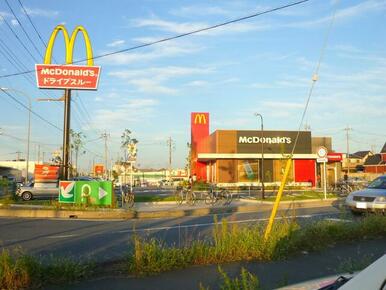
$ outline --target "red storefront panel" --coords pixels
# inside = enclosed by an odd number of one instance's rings
[[[295,173],[295,182],[311,182],[313,187],[314,185],[315,187],[315,160],[311,159],[299,159],[294,161]]]
[[[202,180],[206,181],[207,178],[206,173],[206,163],[197,162],[198,153],[202,153],[199,151],[202,150],[202,145],[200,146],[209,136],[209,113],[205,112],[192,112],[191,115],[191,154],[192,159],[191,170],[192,175],[196,174],[197,180]]]

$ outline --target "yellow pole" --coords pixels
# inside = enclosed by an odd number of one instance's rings
[[[271,214],[268,224],[266,228],[264,237],[266,241],[269,236],[272,229],[273,224],[278,208],[287,178],[289,174],[292,162],[292,160],[290,157],[287,161],[285,170],[281,183]]]

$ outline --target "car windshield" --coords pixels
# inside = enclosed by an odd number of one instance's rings
[[[386,177],[380,177],[371,182],[368,186],[368,188],[381,189],[386,189]]]

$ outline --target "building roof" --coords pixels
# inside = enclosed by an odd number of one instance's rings
[[[362,159],[368,155],[368,154],[372,152],[368,150],[366,151],[358,151],[352,154],[349,154],[349,157],[352,158],[357,158]]]
[[[364,166],[373,165],[378,165],[385,164],[386,162],[384,161],[382,161],[382,155],[380,154],[374,154],[376,155],[369,156],[366,160],[364,164]]]
[[[385,143],[380,153],[386,153],[386,141]]]

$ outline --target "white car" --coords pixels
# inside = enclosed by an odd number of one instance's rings
[[[353,192],[348,195],[345,201],[346,205],[350,208],[353,213],[364,212],[368,211],[377,212],[386,212],[386,174],[377,178],[370,183],[365,189]]]

